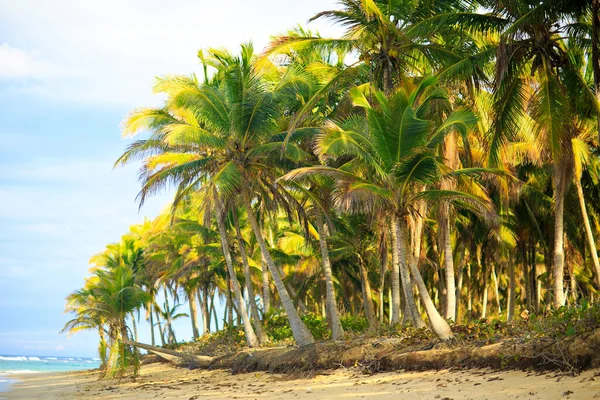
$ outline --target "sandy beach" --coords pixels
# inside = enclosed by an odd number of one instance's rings
[[[11,392],[0,394],[4,399],[84,399],[91,398],[116,399],[289,399],[438,399],[443,400],[478,399],[591,399],[600,398],[600,370],[591,370],[576,376],[552,373],[544,374],[515,371],[498,372],[489,370],[402,372],[394,372],[371,375],[363,375],[350,370],[338,370],[318,374],[313,377],[293,377],[263,372],[233,375],[227,371],[185,370],[165,364],[151,364],[143,367],[140,377],[134,382],[128,379],[120,380],[99,380],[97,372],[89,371],[49,374],[34,374],[15,376],[20,382],[16,384]]]

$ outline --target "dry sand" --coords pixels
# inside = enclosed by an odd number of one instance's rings
[[[558,374],[542,374],[513,371],[497,372],[488,370],[405,372],[381,373],[369,376],[360,374],[352,370],[338,370],[319,374],[313,377],[292,377],[261,372],[233,375],[226,371],[187,370],[175,368],[165,364],[150,364],[142,367],[141,375],[135,383],[130,380],[99,380],[96,372],[79,372],[48,374],[34,374],[15,376],[20,382],[13,387],[13,391],[0,395],[8,399],[86,399],[90,398],[113,399],[338,399],[407,399],[411,400],[426,399],[454,400],[465,399],[587,399],[600,399],[600,370],[591,370],[575,377]]]

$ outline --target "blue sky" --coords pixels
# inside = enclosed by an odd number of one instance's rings
[[[150,93],[154,77],[163,74],[199,72],[196,54],[200,48],[223,46],[234,50],[241,42],[252,40],[258,49],[264,47],[270,37],[308,19],[317,12],[334,7],[334,1],[228,0],[217,1],[183,0],[168,2],[156,0],[0,0],[0,354],[94,356],[97,340],[94,334],[82,333],[69,337],[57,334],[69,317],[63,311],[65,295],[82,285],[88,269],[88,259],[110,242],[118,240],[131,224],[142,222],[144,216],[152,217],[169,204],[169,194],[160,195],[146,203],[140,213],[134,199],[139,189],[136,167],[112,170],[112,165],[127,143],[120,137],[119,124],[133,107],[159,104],[160,99]],[[180,338],[192,337],[188,319],[179,322],[174,329]],[[322,22],[309,25],[324,35],[339,33]],[[141,325],[141,339],[149,341],[148,326]]]

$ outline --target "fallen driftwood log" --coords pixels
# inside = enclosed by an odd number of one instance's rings
[[[124,340],[125,344],[146,350],[172,363],[182,366],[186,366],[190,368],[208,368],[213,361],[213,357],[195,355],[191,354],[178,352],[173,350],[163,348],[140,343],[128,339]]]

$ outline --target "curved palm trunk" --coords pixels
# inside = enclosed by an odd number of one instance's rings
[[[256,302],[256,300],[247,256],[243,239],[241,233],[237,216],[234,214],[235,225],[236,233],[243,265],[250,306],[252,316],[258,339],[261,344],[268,342],[268,337],[262,325]]]
[[[326,227],[321,214],[319,210],[316,213],[316,221],[319,237],[319,242],[321,253],[326,286],[326,306],[328,319],[330,323],[332,331],[332,339],[337,340],[342,338],[344,333],[340,320],[339,313],[336,305],[334,285],[333,284],[333,277],[326,239]]]
[[[407,261],[415,263],[415,268],[418,268],[418,266],[421,254],[421,246],[424,220],[423,216],[427,214],[427,202],[421,201],[417,207],[418,213],[411,219],[412,223],[412,231],[411,242],[412,249],[409,249],[412,257]],[[420,308],[419,304],[417,304],[416,324],[417,327],[422,327],[426,326],[421,317]]]
[[[249,220],[264,259],[269,269],[277,290],[283,307],[287,315],[294,338],[299,346],[304,346],[314,343],[314,339],[311,333],[306,327],[295,308],[277,268],[270,255],[257,221],[251,205],[250,198],[246,192],[242,196]]]
[[[395,217],[392,223],[392,240],[396,243],[398,268],[400,273],[400,277],[402,282],[402,287],[408,313],[406,316],[413,325],[417,327],[422,327],[424,325],[417,308],[414,297],[407,260],[410,256],[412,260],[412,252],[407,251],[407,234],[405,224],[401,218]]]
[[[554,294],[554,306],[558,308],[565,305],[564,284],[564,204],[566,189],[566,167],[562,161],[555,162],[555,174],[554,178],[555,182],[555,203],[554,234],[553,268]]]
[[[251,347],[258,347],[259,343],[247,313],[246,306],[241,294],[240,288],[233,265],[227,237],[227,232],[225,228],[221,207],[218,207],[217,214],[217,223],[220,235],[222,248],[225,258],[228,270],[233,293],[235,297],[235,301],[238,312],[242,319],[245,333],[248,344]]]
[[[410,271],[417,287],[421,301],[425,309],[433,331],[440,340],[447,340],[453,337],[452,331],[447,323],[437,310],[428,292],[417,265],[417,262],[414,258],[412,252],[409,252],[409,263]],[[407,242],[407,234],[405,225],[401,219],[398,224],[399,235],[402,242]]]
[[[588,244],[595,270],[596,274],[596,278],[598,287],[600,288],[600,263],[598,257],[597,251],[593,234],[589,220],[582,187],[580,179],[575,179],[575,183],[581,211],[586,233]]]
[[[290,285],[285,285],[286,288],[289,294],[293,300],[294,305],[299,308],[300,312],[304,314],[308,313],[308,310],[306,306],[303,301],[292,286]],[[282,281],[285,277],[285,275],[282,269],[279,265],[275,265],[276,268]]]
[[[197,322],[197,308],[195,296],[193,289],[188,294],[188,300],[190,311],[190,317],[192,326],[193,338],[195,339],[199,338],[199,332]],[[136,341],[138,341],[137,338]]]

